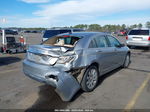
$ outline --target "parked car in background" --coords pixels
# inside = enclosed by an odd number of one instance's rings
[[[5,34],[8,35],[18,35],[18,32],[14,30],[9,29],[5,29]],[[2,35],[2,30],[0,30],[0,34]]]
[[[10,29],[5,29],[5,34],[8,35],[18,35],[18,32]]]
[[[40,45],[32,45],[28,47],[26,59],[23,62],[23,70],[26,75],[38,81],[43,82],[52,86],[55,87],[55,90],[64,101],[70,101],[76,92],[81,88],[87,92],[94,90],[97,84],[99,77],[121,66],[124,67],[128,67],[130,62],[130,52],[129,48],[122,44],[114,37],[106,33],[94,32],[80,32],[76,33],[67,33],[54,36],[45,41]]]
[[[127,30],[121,30],[118,32],[118,36],[126,36],[127,34]]]
[[[14,53],[21,52],[25,52],[26,48],[26,46],[21,44],[22,43],[17,43],[15,37],[11,36],[6,36],[5,38],[5,42],[3,46],[0,47],[0,51],[3,53]]]
[[[30,32],[32,33],[38,33],[38,31],[34,30],[32,31]]]
[[[27,30],[25,30],[24,33],[31,33],[31,31]]]
[[[150,49],[150,29],[146,28],[137,29],[139,28],[135,29],[132,29],[128,34],[126,38],[126,40],[127,46],[131,47],[134,46],[149,47]]]
[[[49,38],[59,34],[65,33],[78,32],[85,31],[83,29],[73,28],[74,29],[68,28],[59,28],[57,29],[50,29],[45,31],[43,35],[43,41],[47,40]]]

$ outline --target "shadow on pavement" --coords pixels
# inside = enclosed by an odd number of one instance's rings
[[[133,47],[130,49],[141,50],[143,51],[141,52],[148,52],[150,49],[149,47],[140,47],[136,46],[138,47]]]
[[[43,86],[39,86],[39,91],[38,95],[39,93],[39,98],[37,100],[31,107],[26,110],[26,112],[30,112],[34,110],[36,111],[37,110],[43,110],[58,109],[62,109],[66,108],[69,103],[70,102],[65,102],[61,100],[61,99],[57,94],[56,92],[55,94],[54,88],[48,85],[41,85]]]
[[[21,58],[15,57],[0,57],[0,66],[9,65],[7,64],[15,63],[21,61]]]
[[[113,75],[119,71],[123,69],[122,68],[121,66],[120,68],[118,68],[106,74],[102,75],[99,79],[98,85],[96,86],[98,86],[103,83],[104,80],[109,77]]]

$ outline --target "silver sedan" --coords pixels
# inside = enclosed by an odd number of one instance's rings
[[[52,86],[55,87],[55,90],[64,101],[70,101],[76,92],[81,88],[87,92],[94,90],[97,84],[99,77],[119,67],[128,67],[130,62],[130,52],[129,48],[122,44],[114,37],[108,34],[99,32],[81,32],[79,33],[71,33],[61,34],[48,39],[40,45],[31,45],[28,49],[26,58],[23,63],[23,70],[26,75],[38,81],[43,82]]]

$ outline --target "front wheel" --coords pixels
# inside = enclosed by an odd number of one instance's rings
[[[128,68],[128,67],[130,63],[130,54],[127,54],[123,65],[124,68]]]
[[[83,78],[81,82],[81,86],[82,90],[87,91],[85,92],[89,92],[95,89],[96,86],[98,81],[98,72],[99,74],[98,69],[97,67],[92,65],[91,67],[90,65],[89,69],[88,67],[84,74]]]

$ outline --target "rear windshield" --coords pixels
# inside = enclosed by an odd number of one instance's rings
[[[70,47],[74,47],[78,41],[79,41],[80,37],[70,36],[65,37],[67,36],[61,36],[57,37],[58,36],[50,38],[49,39],[43,42],[43,44],[57,46],[61,46]]]
[[[49,38],[62,33],[67,33],[72,31],[70,30],[46,30],[43,36],[43,38]]]
[[[149,30],[131,30],[129,33],[129,35],[149,35]]]

